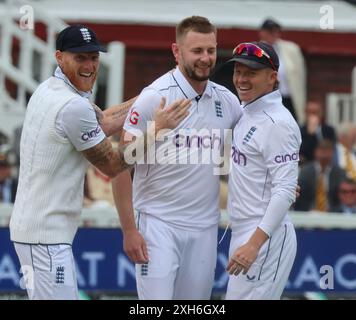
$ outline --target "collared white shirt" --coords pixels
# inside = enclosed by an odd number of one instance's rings
[[[295,197],[295,188],[297,184],[299,152],[301,137],[299,127],[291,115],[282,104],[280,92],[276,90],[244,106],[244,114],[234,130],[233,136],[232,159],[231,163],[232,167],[229,179],[228,211],[232,223],[239,224],[249,221],[254,221],[256,227],[267,212],[271,200],[275,195],[286,201],[288,207],[293,201]],[[276,219],[284,218],[288,208],[284,212],[274,212]]]
[[[137,164],[135,172],[133,186],[133,196],[134,206],[137,210],[154,215],[165,221],[184,228],[201,230],[218,223],[219,217],[219,176],[214,174],[214,170],[217,166],[212,161],[208,161],[210,156],[217,157],[223,145],[227,129],[231,129],[238,121],[242,113],[239,102],[236,96],[224,87],[209,81],[203,94],[197,99],[198,94],[192,87],[177,67],[174,72],[168,72],[143,90],[133,106],[125,122],[124,129],[137,136],[138,130],[146,131],[147,121],[152,121],[154,117],[154,110],[158,107],[163,96],[167,98],[166,107],[178,99],[187,98],[192,100],[188,117],[181,122],[177,128],[168,135],[164,142],[156,142],[155,150],[156,158],[152,157],[144,164]]]

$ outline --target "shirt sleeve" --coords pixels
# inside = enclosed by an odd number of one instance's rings
[[[56,130],[62,137],[67,137],[78,151],[82,151],[90,148],[98,144],[106,137],[99,124],[96,117],[95,111],[90,102],[86,98],[78,97],[68,102],[62,109],[57,116],[56,123]]]
[[[154,120],[154,114],[156,109],[160,104],[161,100],[163,96],[158,92],[154,89],[150,88],[145,88],[141,93],[134,103],[129,112],[125,121],[123,129],[136,136],[140,135],[147,131],[148,122]]]
[[[286,123],[275,123],[270,130],[265,136],[265,141],[262,150],[262,154],[272,179],[271,199],[267,208],[265,214],[260,223],[259,227],[270,236],[279,225],[287,213],[291,205],[295,200],[295,196],[298,177],[298,172],[299,150],[301,141],[299,129],[292,127]]]

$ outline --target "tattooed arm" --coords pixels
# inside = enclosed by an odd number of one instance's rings
[[[101,142],[95,146],[86,150],[82,151],[82,153],[87,160],[109,177],[113,178],[119,173],[130,167],[146,153],[147,149],[155,140],[157,134],[159,134],[162,129],[171,128],[175,128],[188,114],[188,109],[191,105],[191,101],[187,99],[181,99],[174,102],[168,107],[164,109],[166,100],[163,97],[161,103],[156,111],[154,121],[145,134],[135,137],[133,142],[124,145],[120,145],[118,152],[115,152],[112,147],[111,142],[106,138]]]
[[[107,109],[103,111],[97,106],[93,103],[94,111],[95,109],[97,119],[100,125],[106,136],[110,136],[121,131],[128,112],[137,97],[135,97],[118,105],[112,106]]]
[[[124,170],[129,167],[124,160],[123,153],[119,152],[115,152],[113,148],[111,143],[107,137],[104,140],[95,146],[86,150],[82,151],[82,153],[87,160],[93,165],[106,175],[110,177],[115,177],[119,172]]]

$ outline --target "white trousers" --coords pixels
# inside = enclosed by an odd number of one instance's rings
[[[71,246],[66,244],[49,245],[14,243],[15,249],[21,264],[21,271],[23,274],[21,281],[21,287],[27,290],[29,299],[34,300],[78,300],[78,292],[75,269],[75,265]]]
[[[297,246],[296,236],[294,226],[290,222],[281,224],[271,237],[262,247],[257,258],[246,275],[240,273],[238,276],[230,275],[226,295],[226,300],[276,300],[280,299],[286,284],[295,259]],[[229,258],[236,249],[245,243],[256,229],[242,230],[232,228],[232,235],[229,252]]]
[[[214,280],[217,252],[217,226],[212,227],[202,231],[189,231],[178,228],[168,224],[157,218],[146,214],[140,214],[139,225],[139,229],[146,241],[148,249],[149,261],[147,264],[136,264],[136,276],[138,295],[139,299],[156,299],[167,300],[198,299],[205,300],[210,299]]]

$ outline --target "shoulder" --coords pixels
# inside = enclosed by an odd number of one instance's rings
[[[300,129],[297,123],[293,117],[287,109],[282,105],[278,105],[275,109],[271,108],[268,110],[262,110],[263,115],[262,116],[264,129],[264,133],[266,136],[268,138],[272,136],[276,138],[279,141],[287,139],[293,139],[297,144],[301,144],[301,134]]]
[[[167,96],[170,90],[174,89],[175,88],[179,86],[175,83],[173,78],[171,72],[169,72],[165,74],[158,78],[149,85],[144,88],[140,93],[137,100],[135,101],[134,105],[138,105],[138,102],[142,103],[144,101],[149,101],[149,99],[159,99],[163,96]]]
[[[268,110],[263,110],[263,113],[266,118],[269,118],[270,122],[273,124],[281,126],[292,127],[296,129],[300,132],[299,126],[289,111],[284,107],[282,103],[279,103],[272,107],[273,108],[268,108]]]
[[[88,99],[80,96],[79,94],[68,101],[59,111],[57,116],[61,118],[65,121],[73,122],[73,121],[77,120],[90,119],[94,117],[95,117],[95,111],[92,105]]]
[[[213,91],[214,92],[218,93],[224,96],[231,97],[233,97],[237,99],[236,95],[233,93],[227,88],[222,85],[221,85],[209,80],[210,85]]]
[[[347,174],[345,170],[342,168],[336,165],[333,165],[331,171],[332,169],[332,174],[337,176],[338,177],[344,178]]]
[[[167,72],[167,73],[158,78],[154,81],[148,86],[145,88],[148,90],[156,91],[158,92],[162,92],[167,91],[172,88],[178,87],[177,83],[175,82],[171,72]]]
[[[230,91],[230,90],[225,87],[214,82],[210,81],[210,84],[212,89],[212,93],[213,97],[215,95],[220,98],[218,99],[223,99],[227,101],[229,105],[234,107],[235,108],[236,106],[240,106],[240,102],[236,95]]]

